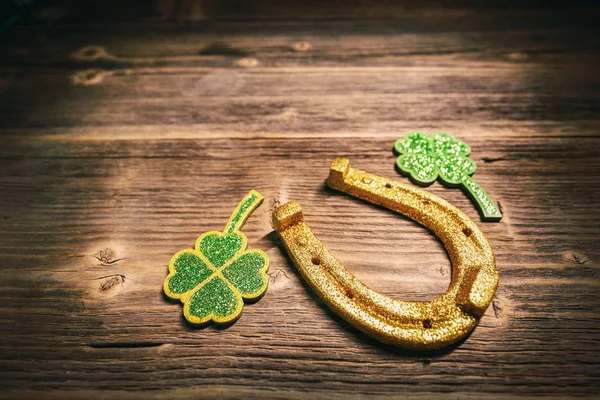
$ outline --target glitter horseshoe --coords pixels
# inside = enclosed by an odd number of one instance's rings
[[[312,232],[304,219],[301,207],[297,202],[291,201],[273,210],[273,227],[282,239],[285,249],[306,282],[331,310],[356,328],[382,342],[414,350],[434,350],[456,343],[472,331],[491,302],[500,279],[495,264],[495,257],[489,243],[475,223],[454,206],[437,196],[417,187],[393,181],[352,168],[348,159],[338,157],[332,163],[327,184],[332,188],[400,213],[427,227],[443,242],[452,263],[452,276],[449,288],[443,295],[431,301],[419,302],[392,299],[368,288],[348,271],[325,247]]]

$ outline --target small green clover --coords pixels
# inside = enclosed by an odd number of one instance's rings
[[[433,136],[417,132],[411,132],[406,137],[396,140],[394,147],[396,152],[400,154],[395,163],[400,171],[409,176],[415,182],[422,185],[429,185],[439,178],[444,183],[449,186],[460,186],[475,202],[483,220],[500,221],[502,214],[490,197],[470,176],[477,170],[474,161],[467,157],[472,151],[467,144],[446,133],[437,133]]]
[[[184,316],[190,323],[203,324],[212,321],[222,324],[234,322],[242,312],[244,300],[250,301],[259,299],[267,290],[268,282],[266,273],[269,266],[268,256],[262,251],[257,249],[246,250],[247,238],[240,230],[247,218],[262,202],[263,198],[259,193],[253,190],[241,201],[232,215],[223,232],[213,231],[205,233],[197,239],[194,250],[190,249],[180,251],[173,256],[169,265],[169,274],[164,282],[164,292],[171,298],[180,300],[184,305]]]

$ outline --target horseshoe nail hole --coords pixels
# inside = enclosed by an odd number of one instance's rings
[[[431,329],[432,328],[432,324],[431,320],[427,319],[426,319],[422,321],[423,327],[427,329]]]
[[[387,189],[391,189],[392,188],[392,184],[388,182],[388,183],[385,184],[385,186]]]
[[[354,292],[353,294],[352,290],[348,289],[346,291],[346,295],[349,299],[353,299],[354,297]]]
[[[431,204],[432,203],[428,200],[423,200],[422,203],[423,205],[427,206]]]
[[[463,229],[463,233],[468,237],[470,237],[471,236],[473,232],[470,228],[467,227]]]
[[[312,256],[311,262],[315,265],[319,265],[321,262],[320,258],[318,256],[314,256],[313,258]]]

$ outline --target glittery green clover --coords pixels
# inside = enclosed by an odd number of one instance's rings
[[[494,221],[500,221],[502,217],[500,210],[490,197],[470,176],[477,170],[474,161],[467,157],[472,151],[467,144],[446,133],[437,133],[432,136],[417,132],[411,132],[406,137],[398,139],[395,143],[394,148],[400,155],[397,159],[396,164],[400,171],[410,176],[412,180],[421,185],[429,185],[439,178],[444,183],[449,186],[460,186],[472,199],[478,208],[483,220]]]
[[[250,301],[259,299],[267,290],[268,281],[266,273],[269,266],[268,256],[262,251],[257,249],[246,250],[247,238],[240,230],[249,216],[263,201],[263,197],[253,189],[238,205],[222,232],[210,231],[200,236],[195,243],[195,249],[182,250],[175,254],[169,263],[169,274],[164,282],[164,291],[168,297],[181,300],[184,305],[184,316],[190,323],[203,324],[212,321],[221,324],[233,323],[241,314],[245,300]]]

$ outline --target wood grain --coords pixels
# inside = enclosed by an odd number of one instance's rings
[[[386,2],[356,2],[347,7],[256,1],[242,8],[235,2],[159,2],[141,7],[137,17],[127,4],[113,21],[98,4],[88,11],[78,2],[58,1],[0,39],[0,398],[387,398],[391,397],[490,398],[522,396],[594,396],[600,389],[599,213],[600,183],[598,8],[585,4],[540,9],[534,2],[511,8],[471,2],[409,2],[403,7]],[[393,141],[407,130],[448,131],[470,143],[478,169],[474,178],[500,203],[505,216],[501,223],[479,223],[496,253],[501,282],[496,298],[474,333],[461,344],[440,353],[412,354],[379,344],[337,318],[305,286],[269,226],[272,207],[295,198],[302,204],[307,221],[327,247],[364,283],[397,299],[428,300],[446,291],[451,266],[441,243],[428,231],[405,218],[325,188],[329,164],[335,156],[347,156],[357,168],[406,182],[394,169]],[[238,200],[252,187],[267,198],[243,228],[252,246],[265,250],[271,259],[270,290],[260,302],[247,306],[241,319],[229,329],[197,329],[184,323],[180,305],[168,301],[161,291],[169,259],[176,251],[191,247],[198,234],[222,227]],[[479,222],[477,213],[463,192],[436,183],[427,189],[449,200]]]

